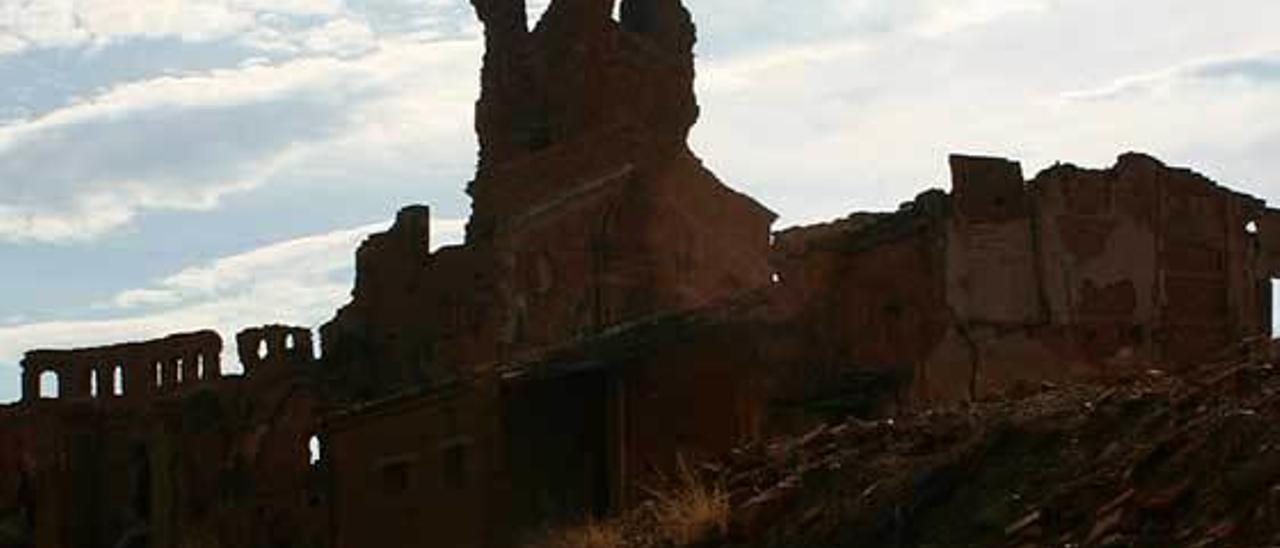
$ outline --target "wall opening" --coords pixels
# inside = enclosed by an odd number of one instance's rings
[[[1270,323],[1270,335],[1274,339],[1280,331],[1280,322],[1276,313],[1277,310],[1280,310],[1280,279],[1270,279],[1271,289],[1271,301],[1267,319]]]
[[[385,464],[381,468],[381,482],[384,493],[391,495],[397,495],[402,494],[408,490],[410,482],[410,463],[405,461],[398,461]]]
[[[95,369],[91,369],[89,373],[89,392],[91,398],[97,398],[100,396],[98,382],[98,371]]]
[[[309,464],[314,467],[319,464],[323,456],[321,439],[318,436],[314,435],[310,437],[308,442]]]
[[[27,472],[23,471],[19,473],[17,488],[17,497],[19,522],[19,538],[31,538],[35,530],[35,499],[33,483]]]
[[[160,362],[156,362],[154,365],[154,375],[153,382],[155,387],[161,387],[163,384],[163,364]]]
[[[60,380],[56,372],[50,371],[43,371],[39,377],[39,397],[43,399],[55,399],[59,396],[60,386]]]
[[[137,518],[145,522],[150,520],[151,512],[151,474],[148,451],[145,445],[138,444],[133,447],[129,465],[130,483],[130,506]]]
[[[540,21],[550,4],[551,0],[528,0],[526,4],[526,27],[528,31],[532,32]]]
[[[607,515],[613,499],[616,474],[620,473],[617,460],[611,456],[610,390],[615,378],[599,371],[562,377],[549,381],[503,387],[502,400],[505,405],[500,419],[506,448],[504,463],[508,472],[513,493],[508,513],[511,527],[518,529],[537,527],[544,523]],[[442,466],[468,468],[467,460],[477,458],[464,450],[451,454],[443,453],[449,447],[441,447]],[[474,462],[468,466],[474,472]]]
[[[124,396],[123,367],[118,366],[113,369],[112,380],[112,396]]]
[[[526,5],[526,30],[532,32],[536,29],[541,20],[550,6],[552,0],[527,0]],[[616,22],[620,22],[621,18],[622,0],[613,0],[612,6],[611,18]]]
[[[444,448],[442,457],[443,463],[443,474],[446,482],[449,487],[455,489],[462,489],[466,487],[468,483],[467,454],[466,446],[460,443]]]
[[[175,383],[180,384],[185,381],[184,360],[180,358],[175,360]]]
[[[257,348],[256,354],[259,359],[266,359],[269,352],[267,343],[265,339],[259,341]]]
[[[1258,225],[1256,221],[1249,221],[1245,226],[1245,230],[1247,234],[1258,235],[1259,231]]]
[[[203,355],[199,355],[195,358],[196,360],[196,379],[201,380],[206,378],[205,364],[205,360]]]
[[[286,335],[284,341],[284,348],[291,351],[295,349],[296,345],[295,335],[291,333]]]

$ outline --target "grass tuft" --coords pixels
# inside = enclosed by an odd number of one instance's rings
[[[593,520],[589,520],[584,523],[559,529],[549,532],[541,538],[525,547],[528,548],[622,548],[627,545],[621,530],[615,522],[600,522]]]
[[[723,487],[702,477],[682,459],[679,459],[675,484],[668,489],[654,494],[653,517],[658,529],[666,541],[677,546],[687,546],[703,542],[718,535],[727,534],[731,511],[729,494]]]

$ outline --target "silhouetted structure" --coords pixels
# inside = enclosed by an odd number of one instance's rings
[[[1016,162],[954,155],[952,193],[931,189],[893,213],[857,213],[832,223],[770,233],[775,214],[719,182],[688,149],[685,138],[699,111],[692,91],[694,27],[679,0],[624,0],[617,22],[607,1],[555,0],[532,33],[521,1],[474,0],[488,44],[476,119],[481,148],[466,243],[430,252],[429,209],[405,207],[390,229],[360,246],[352,300],[320,332],[323,355],[315,360],[309,330],[276,326],[248,330],[235,337],[244,375],[222,375],[220,337],[208,332],[98,349],[30,352],[23,364],[23,402],[0,408],[0,526],[0,545],[48,547],[201,546],[505,546],[533,527],[628,506],[649,474],[671,469],[678,456],[711,455],[771,432],[794,429],[833,414],[874,415],[914,401],[977,398],[1038,382],[1197,362],[1269,333],[1271,277],[1280,272],[1280,216],[1261,202],[1145,156],[1129,153],[1108,171],[1056,166],[1025,182]],[[41,395],[41,377],[56,376],[57,392]]]

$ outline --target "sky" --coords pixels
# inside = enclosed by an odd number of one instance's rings
[[[435,246],[459,241],[470,204],[463,191],[476,163],[471,109],[478,90],[482,35],[466,0],[0,0],[0,403],[18,398],[18,361],[25,349],[99,345],[209,327],[230,340],[243,327],[276,322],[317,327],[349,298],[355,246],[368,234],[386,228],[400,206],[418,202],[432,206]],[[891,209],[929,187],[947,188],[946,154],[957,152],[1018,158],[1028,176],[1058,161],[1105,168],[1123,151],[1144,151],[1260,197],[1280,199],[1280,6],[1275,0],[905,0],[687,0],[700,30],[697,57],[702,115],[691,146],[727,184],[751,194],[781,215],[777,228],[839,217],[856,210]],[[535,19],[547,2],[532,0],[528,8]]]

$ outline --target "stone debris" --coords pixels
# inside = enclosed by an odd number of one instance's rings
[[[1269,362],[1246,361],[1204,367],[1181,375],[1142,373],[1107,384],[1071,384],[1049,387],[1027,397],[924,410],[891,420],[849,420],[821,427],[800,436],[741,447],[711,468],[708,477],[721,478],[732,494],[735,516],[732,534],[721,544],[735,546],[1199,546],[1272,546],[1280,544],[1280,404],[1280,376]]]

